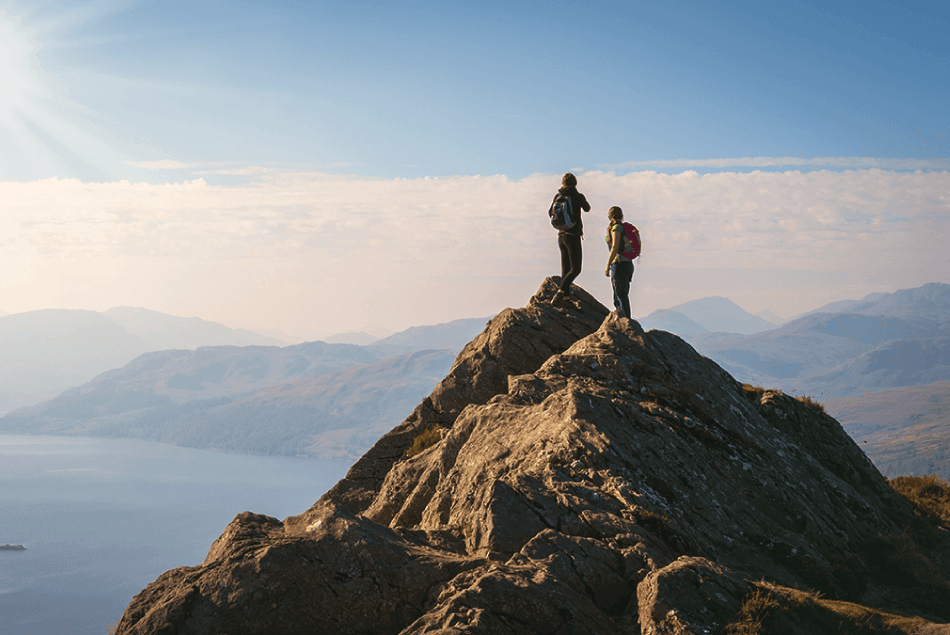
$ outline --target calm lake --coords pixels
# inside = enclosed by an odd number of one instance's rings
[[[200,565],[211,545],[237,513],[248,510],[282,519],[304,511],[344,475],[350,464],[343,461],[233,455],[136,440],[38,436],[0,435],[0,544],[22,544],[27,551],[0,551],[0,635],[102,635],[117,621],[133,596],[169,568]]]

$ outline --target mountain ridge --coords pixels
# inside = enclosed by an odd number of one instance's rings
[[[20,409],[0,418],[0,432],[75,435],[147,439],[191,447],[257,454],[356,459],[375,439],[403,418],[431,389],[449,368],[456,354],[446,351],[421,351],[380,359],[380,355],[355,345],[313,342],[285,347],[204,347],[191,351],[162,351],[143,355],[121,368],[105,372],[90,382],[33,407]]]
[[[101,312],[106,316],[114,320],[130,332],[146,341],[154,350],[193,349],[203,346],[228,345],[239,346],[264,345],[285,346],[286,342],[245,329],[228,327],[221,324],[196,317],[181,317],[138,307],[124,306],[116,306]]]
[[[950,314],[950,283],[930,282],[915,288],[901,289],[891,293],[872,293],[859,300],[849,300],[832,303],[808,313],[830,312],[837,313],[854,313],[892,317],[903,317],[910,315],[917,317],[927,317],[946,320]]]
[[[883,610],[916,616],[914,625],[940,629],[950,617],[950,538],[914,520],[914,514],[835,420],[806,403],[781,393],[745,387],[678,337],[661,331],[644,332],[637,322],[614,316],[577,286],[575,306],[551,306],[557,279],[547,279],[526,307],[501,311],[461,353],[446,377],[404,422],[382,437],[336,486],[306,511],[283,521],[249,513],[239,514],[214,544],[202,564],[166,572],[133,599],[116,628],[117,635],[311,632],[400,634],[495,633],[511,634],[634,633],[645,635],[724,632],[748,603],[762,594],[788,605],[782,628],[795,635],[851,624],[858,628]]]
[[[682,337],[688,337],[711,332],[708,328],[701,324],[692,320],[683,314],[672,310],[658,310],[640,319],[639,321],[645,330],[658,329],[674,333]]]
[[[758,316],[748,313],[733,301],[723,296],[709,296],[680,304],[670,308],[669,310],[683,315],[712,332],[725,332],[745,334],[752,334],[775,328],[775,325]]]
[[[107,370],[86,383],[68,389],[51,399],[0,416],[0,430],[11,433],[54,434],[141,438],[194,447],[257,454],[303,455],[324,458],[358,458],[379,436],[405,417],[445,374],[459,349],[425,350],[418,346],[455,346],[460,338],[472,338],[485,322],[481,318],[413,328],[373,347],[317,341],[287,346],[205,346],[190,350],[167,350],[145,353],[120,368]],[[167,318],[146,313],[159,332],[166,328]],[[271,440],[262,430],[270,428],[279,441]],[[403,368],[401,375],[390,372],[396,366]],[[353,386],[342,383],[348,377]]]
[[[371,344],[378,341],[378,338],[363,331],[359,332],[353,332],[339,333],[322,339],[328,343],[342,343],[353,344],[363,346]]]
[[[414,350],[429,349],[445,349],[459,351],[474,337],[478,334],[484,325],[491,318],[464,318],[439,324],[411,327],[375,341],[367,345],[368,349],[388,355],[403,354]]]
[[[54,396],[63,390],[89,379],[100,373],[128,362],[146,350],[148,345],[140,338],[130,333],[113,320],[97,312],[49,309],[0,317],[0,413]]]
[[[872,294],[862,301],[850,301],[836,306],[849,312],[809,312],[775,329],[750,335],[723,334],[719,333],[685,335],[697,350],[711,357],[742,381],[764,386],[813,395],[824,400],[844,398],[897,387],[950,379],[950,286],[942,283],[931,283],[918,288],[903,290],[890,294]]]
[[[197,318],[180,318],[152,311],[130,307],[114,307],[111,316],[103,312],[66,309],[48,309],[18,313],[0,317],[0,413],[5,413],[55,397],[62,392],[91,380],[102,373],[123,366],[142,354],[157,350],[184,349],[207,342],[247,345],[255,343],[271,343],[277,341],[246,331],[233,329]]]

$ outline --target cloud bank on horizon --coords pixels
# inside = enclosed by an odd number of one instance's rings
[[[251,183],[215,186],[201,178],[174,184],[90,183],[72,179],[0,184],[6,211],[0,220],[1,297],[25,307],[63,306],[104,309],[119,304],[306,333],[322,328],[326,333],[385,325],[395,328],[491,314],[507,306],[522,306],[544,277],[559,273],[555,234],[545,215],[560,175],[538,175],[515,180],[503,176],[402,179],[378,179],[263,169]],[[641,231],[645,246],[633,289],[637,316],[699,297],[724,294],[751,311],[769,309],[787,317],[831,301],[937,281],[950,282],[947,248],[950,225],[949,172],[823,171],[696,174],[580,172],[578,179],[594,208],[585,218],[586,266],[578,282],[609,304],[610,290],[602,271],[604,218],[610,205],[620,205]]]
[[[753,313],[766,308],[786,317],[833,300],[947,280],[950,158],[949,6],[917,2],[714,4],[693,0],[646,7],[635,3],[498,2],[202,3],[50,0],[42,3],[0,2],[0,308],[8,312],[50,307],[103,309],[124,304],[248,326],[308,334],[378,327],[398,328],[490,313],[525,301],[544,276],[558,273],[556,245],[544,213],[562,172],[575,169],[596,211],[587,218],[586,268],[578,282],[607,302],[611,295],[601,267],[602,218],[610,205],[622,205],[644,235],[645,253],[633,284],[636,315],[698,297],[725,294]]]

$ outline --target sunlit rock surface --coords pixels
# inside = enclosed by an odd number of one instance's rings
[[[118,624],[118,634],[475,633],[509,634],[715,633],[735,618],[746,600],[764,587],[781,597],[802,590],[818,590],[824,597],[923,617],[921,623],[940,623],[950,617],[948,540],[945,532],[909,532],[915,516],[835,420],[810,405],[777,392],[750,390],[673,334],[642,330],[636,322],[616,317],[579,288],[576,305],[551,306],[555,283],[549,278],[525,308],[503,311],[461,352],[448,376],[405,422],[380,439],[340,483],[304,513],[282,521],[249,513],[239,515],[216,541],[202,565],[168,571],[135,598]],[[814,615],[792,616],[785,632],[805,633]]]

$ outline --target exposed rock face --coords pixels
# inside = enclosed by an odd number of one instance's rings
[[[888,485],[837,422],[811,406],[777,392],[746,391],[730,375],[675,336],[657,330],[645,334],[636,322],[616,317],[578,289],[578,307],[553,307],[545,302],[555,290],[549,279],[526,308],[501,312],[459,356],[450,374],[404,423],[382,438],[334,489],[303,514],[281,521],[251,514],[239,515],[212,547],[203,564],[167,572],[135,598],[118,624],[118,634],[372,633],[649,634],[712,633],[732,619],[750,594],[767,584],[777,594],[784,588],[818,589],[828,597],[919,614],[934,622],[950,618],[950,551],[945,533],[933,532],[915,543],[903,530],[915,523],[911,509]],[[412,456],[404,454],[416,438],[437,425],[433,445]]]
[[[532,372],[553,355],[564,351],[575,342],[597,330],[608,311],[584,290],[576,288],[574,296],[578,306],[560,310],[550,307],[549,301],[556,289],[554,282],[548,279],[527,307],[520,309],[506,309],[492,319],[486,329],[462,350],[448,375],[402,424],[380,439],[351,469],[346,477],[328,493],[327,497],[339,502],[355,513],[364,511],[378,495],[383,480],[420,432],[432,427],[450,428],[465,406],[485,404],[490,398],[508,391],[508,377]]]

